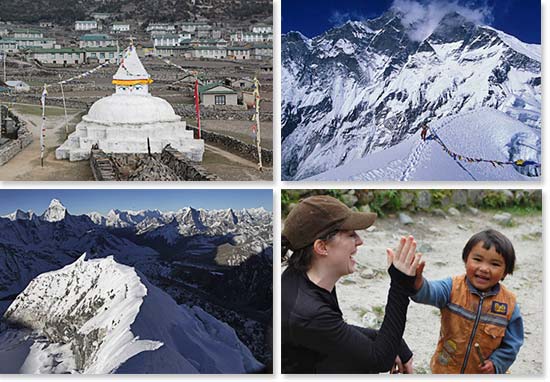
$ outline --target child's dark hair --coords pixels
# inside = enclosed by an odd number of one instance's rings
[[[479,242],[483,242],[483,248],[488,250],[494,246],[496,252],[504,258],[505,264],[505,274],[512,274],[514,269],[516,257],[515,255],[515,251],[511,242],[505,235],[493,229],[489,229],[478,233],[472,236],[466,244],[463,250],[462,257],[463,261],[466,262],[468,256],[471,251]]]
[[[293,251],[291,256],[288,255],[288,251],[290,250],[290,244],[288,240],[285,236],[281,236],[281,250],[282,262],[289,267],[301,272],[306,272],[310,269],[313,258],[313,243],[303,248]],[[331,232],[318,239],[328,241],[332,239],[339,231],[336,230]]]

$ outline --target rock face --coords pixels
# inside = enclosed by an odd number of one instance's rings
[[[294,31],[282,36],[282,180],[297,180],[307,178],[364,156],[396,145],[417,131],[421,122],[427,119],[431,122],[460,113],[485,107],[498,110],[536,130],[541,128],[541,45],[526,44],[507,34],[486,26],[473,24],[457,13],[450,13],[444,17],[430,35],[421,39],[415,39],[401,12],[392,10],[377,19],[360,22],[350,22],[310,39]]]
[[[92,146],[97,144],[100,149],[107,153],[147,153],[150,149],[151,153],[158,153],[169,144],[186,155],[190,160],[201,162],[204,149],[204,140],[194,139],[192,131],[186,130],[186,124],[174,111],[171,105],[163,99],[151,95],[148,90],[148,86],[152,81],[141,63],[134,47],[130,45],[125,52],[120,66],[112,81],[116,86],[116,93],[95,102],[71,135],[56,151],[56,158],[74,161],[84,160],[89,158]]]
[[[74,365],[72,372],[88,374],[129,373],[242,373],[259,371],[263,365],[256,361],[247,348],[241,343],[232,329],[200,309],[177,305],[169,295],[149,283],[144,276],[130,267],[116,263],[112,258],[87,260],[84,255],[75,262],[59,270],[43,274],[34,279],[10,306],[4,317],[9,324],[22,326],[44,336],[50,344],[70,344],[70,352],[57,361]],[[27,362],[41,363],[45,357],[31,353],[36,358]],[[0,360],[5,351],[0,343]]]

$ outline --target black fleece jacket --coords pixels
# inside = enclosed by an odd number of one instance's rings
[[[388,270],[391,280],[383,323],[379,331],[349,325],[343,320],[336,293],[336,288],[329,292],[310,281],[305,273],[289,268],[282,274],[282,373],[301,373],[376,373],[390,371],[398,354],[404,363],[412,357],[412,353],[402,339],[405,326],[409,297],[415,294],[413,278],[402,273],[392,266]]]

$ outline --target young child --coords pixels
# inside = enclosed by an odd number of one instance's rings
[[[523,343],[524,336],[522,319],[515,295],[504,287],[500,282],[507,274],[512,274],[515,263],[515,252],[511,241],[501,233],[494,230],[486,230],[473,235],[463,249],[462,256],[467,274],[436,281],[429,281],[421,277],[423,265],[417,273],[416,285],[418,293],[411,299],[416,302],[435,306],[441,309],[441,326],[439,340],[430,364],[433,374],[483,373],[505,373],[514,361]]]

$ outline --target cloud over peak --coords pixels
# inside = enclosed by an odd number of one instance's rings
[[[452,12],[456,12],[475,24],[490,24],[492,20],[492,10],[486,3],[480,4],[475,7],[462,5],[458,1],[430,0],[426,1],[402,0],[395,0],[390,8],[403,14],[402,23],[408,30],[409,39],[416,41],[421,41],[428,37],[436,28],[445,15]]]

